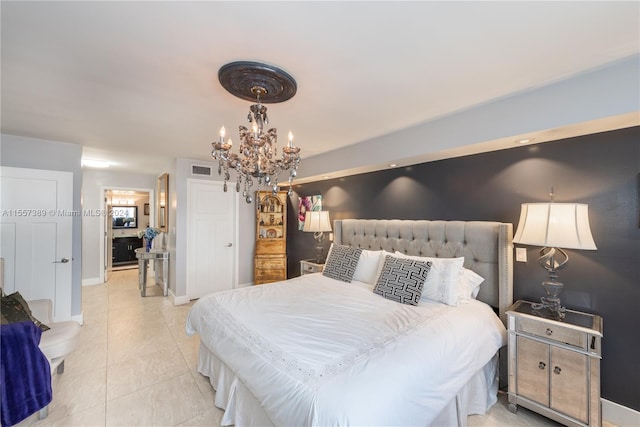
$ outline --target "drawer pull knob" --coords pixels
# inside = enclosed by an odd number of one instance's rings
[[[556,374],[560,374],[561,372],[561,368],[557,366],[554,369],[554,373]]]
[[[551,329],[547,328],[545,333],[546,333],[547,336],[551,336],[553,332]]]
[[[595,345],[596,337],[594,336],[592,336],[591,343],[591,349],[594,349],[595,351]]]
[[[539,369],[544,370],[546,366],[547,365],[543,362],[539,362],[539,366],[538,364]]]

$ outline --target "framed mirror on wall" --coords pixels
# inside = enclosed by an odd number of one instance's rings
[[[169,182],[168,184],[169,177],[167,173],[165,173],[158,178],[158,190],[157,207],[158,217],[157,226],[161,231],[166,232],[168,231],[168,203],[169,201],[168,196]]]

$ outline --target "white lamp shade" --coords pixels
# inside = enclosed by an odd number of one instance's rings
[[[309,211],[305,213],[305,220],[303,230],[305,232],[328,232],[332,231],[329,215],[329,211]]]
[[[588,205],[584,204],[564,203],[527,203],[521,205],[521,213],[517,229],[513,241],[515,243],[538,246],[572,249],[593,250],[597,249],[590,230],[588,215]]]

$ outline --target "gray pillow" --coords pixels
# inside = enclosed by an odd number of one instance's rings
[[[399,258],[391,256],[386,256],[385,261],[374,288],[373,292],[386,298],[400,303],[412,305],[417,305],[420,299],[425,282],[431,266],[431,262],[427,262],[410,259]]]
[[[362,250],[363,249],[346,246],[333,244],[331,250],[330,254],[325,264],[323,275],[331,278],[349,283],[352,281]]]

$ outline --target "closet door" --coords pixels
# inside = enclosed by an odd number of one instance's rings
[[[80,214],[73,211],[73,174],[69,172],[4,167],[0,167],[0,204],[2,211],[0,218],[0,257],[4,258],[4,292],[9,293],[19,291],[26,300],[39,299],[49,299],[53,301],[53,321],[71,320],[72,278],[72,217]]]
[[[236,236],[237,196],[236,192],[223,192],[223,182],[189,179],[187,184],[188,188],[187,201],[187,249],[186,294],[189,299],[196,299],[213,292],[235,288],[236,283],[237,245],[235,241]]]

